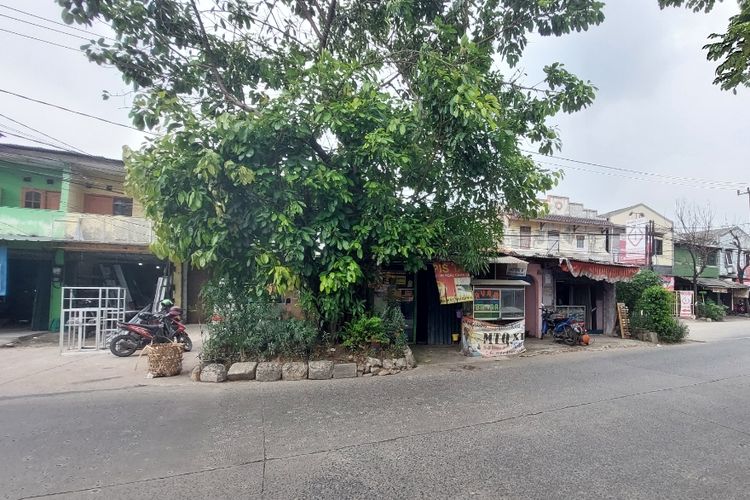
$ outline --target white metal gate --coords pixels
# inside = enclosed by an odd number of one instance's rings
[[[60,352],[106,349],[108,341],[117,331],[117,323],[124,320],[126,297],[126,289],[117,287],[63,287],[62,305],[60,327]]]

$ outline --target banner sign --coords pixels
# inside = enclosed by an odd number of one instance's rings
[[[667,290],[670,291],[674,291],[675,281],[674,277],[672,276],[660,276],[662,282],[662,286]]]
[[[481,320],[500,320],[501,296],[500,289],[496,288],[478,288],[474,287],[474,318]]]
[[[462,331],[461,350],[464,355],[475,357],[494,357],[521,353],[525,351],[524,341],[525,329],[525,323],[523,319],[506,325],[498,325],[478,320],[471,317],[464,317],[462,321]]]
[[[472,301],[474,297],[471,282],[470,274],[464,270],[459,266],[452,262],[435,262],[434,265],[435,276],[441,304],[449,304]]]
[[[647,252],[646,237],[646,229],[649,221],[644,218],[627,220],[626,225],[626,233],[624,239],[620,239],[620,262],[638,265],[645,265]]]
[[[683,318],[686,317],[693,317],[693,291],[679,291],[679,317]]]
[[[0,296],[5,296],[7,293],[7,282],[8,268],[7,251],[7,247],[0,247]]]

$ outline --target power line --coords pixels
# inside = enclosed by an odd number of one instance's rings
[[[98,37],[116,41],[115,39],[110,37],[91,32],[81,28],[71,25],[69,25],[50,19],[22,10],[15,8],[9,6],[4,4],[0,4],[0,7],[23,14],[27,16],[35,18],[41,20],[73,30],[89,34],[92,34]]]
[[[644,175],[652,177],[660,177],[666,179],[687,182],[699,182],[712,185],[723,186],[728,189],[732,185],[731,189],[736,189],[737,185],[746,186],[747,183],[739,181],[718,181],[710,179],[681,176],[676,176],[651,172],[640,171],[621,167],[616,167],[608,165],[552,155],[548,155],[520,148],[520,151],[530,154],[586,165],[611,170],[624,172],[639,175]]]
[[[0,89],[0,92],[19,98],[40,104],[85,117],[113,125],[137,131],[145,134],[156,135],[155,133],[150,132],[128,125],[112,121],[101,117],[78,111],[59,105],[36,99],[3,89]]]
[[[63,151],[67,151],[52,143],[32,138],[28,135],[25,137],[21,135],[1,130],[0,131],[0,135],[5,135],[14,137],[48,146],[57,148]]]
[[[61,140],[51,136],[34,128],[1,113],[0,112],[0,116],[10,121],[48,138],[66,146],[74,150],[83,154],[87,154],[86,152]]]
[[[79,39],[86,41],[93,41],[93,38],[88,38],[61,30],[46,26],[36,23],[4,14],[0,13],[0,17],[2,17],[40,28]]]
[[[537,163],[559,167],[564,170],[573,170],[603,175],[612,176],[646,182],[653,182],[663,184],[696,188],[701,189],[724,190],[734,190],[734,187],[726,186],[702,185],[696,185],[695,182],[690,183],[689,181],[680,182],[670,181],[666,179],[648,179],[610,172],[605,172],[568,165],[564,165],[559,163],[541,161],[537,160]]]
[[[0,31],[8,33],[17,36],[37,41],[51,45],[70,50],[78,52],[82,51],[78,48],[76,48],[50,41],[39,38],[29,35],[27,35],[10,30],[2,28],[0,28]]]

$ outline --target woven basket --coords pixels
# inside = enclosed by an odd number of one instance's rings
[[[183,348],[182,344],[176,343],[165,343],[161,344],[152,344],[146,347],[144,350],[148,357],[149,372],[154,377],[174,376],[180,374],[182,367],[182,358]]]

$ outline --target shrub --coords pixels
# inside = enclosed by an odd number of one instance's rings
[[[635,275],[631,281],[617,283],[616,288],[616,292],[617,302],[625,303],[630,311],[634,311],[638,301],[646,289],[655,286],[661,286],[662,282],[660,276],[652,270],[641,270]]]
[[[727,308],[722,304],[718,304],[708,299],[706,302],[700,302],[696,304],[696,316],[701,317],[708,318],[714,321],[723,321],[725,317]]]
[[[687,326],[673,318],[674,302],[674,295],[660,285],[655,285],[645,289],[637,302],[631,318],[631,326],[635,329],[642,329],[656,332],[662,342],[680,342],[688,333]]]
[[[382,319],[377,316],[370,316],[362,315],[348,323],[345,327],[342,334],[342,345],[351,349],[364,348],[375,342],[385,345],[389,344],[390,340],[386,333]]]
[[[308,358],[318,341],[318,330],[310,323],[302,320],[281,318],[281,309],[277,303],[271,302],[269,297],[258,297],[245,293],[241,289],[212,284],[206,287],[204,296],[210,292],[209,303],[215,319],[208,324],[209,335],[204,344],[201,358],[208,362],[230,362],[250,359],[267,360],[279,357]]]
[[[406,325],[406,321],[398,304],[391,304],[384,309],[380,316],[385,334],[389,338],[389,343],[396,349],[403,349],[407,344],[407,340],[404,331]]]

